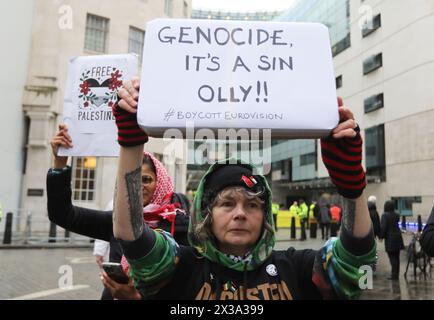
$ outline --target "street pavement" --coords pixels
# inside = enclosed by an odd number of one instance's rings
[[[48,300],[92,300],[99,299],[103,288],[99,276],[99,269],[95,262],[91,248],[58,248],[54,249],[0,249],[0,299],[25,299]],[[403,275],[407,261],[405,250],[401,254],[401,276],[399,281],[391,281],[386,279],[390,271],[390,267],[383,243],[378,243],[378,252],[379,260],[372,290],[366,290],[360,299],[413,300],[434,300],[434,270],[426,280],[422,275],[414,279],[412,269],[410,269],[406,280]],[[292,246],[298,249],[318,249],[325,243],[320,239],[309,239],[305,241],[289,241],[289,229],[280,229],[277,234],[276,249],[282,250]],[[405,243],[408,244],[410,240],[409,236],[405,236]]]

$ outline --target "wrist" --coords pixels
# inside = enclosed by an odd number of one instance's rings
[[[54,161],[53,168],[58,169],[62,169],[66,167],[67,165],[68,158],[66,157],[55,157]]]
[[[148,140],[148,136],[139,126],[137,122],[137,114],[129,113],[122,109],[116,104],[113,108],[113,113],[118,130],[118,143],[123,147],[131,147],[145,144]]]

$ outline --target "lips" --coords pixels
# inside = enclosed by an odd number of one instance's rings
[[[250,232],[248,230],[244,229],[230,229],[230,232]]]

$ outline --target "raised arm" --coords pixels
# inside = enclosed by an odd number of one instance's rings
[[[336,297],[344,299],[353,299],[359,297],[362,291],[360,284],[360,279],[366,267],[370,267],[376,263],[376,245],[364,191],[366,184],[366,178],[362,163],[362,151],[363,143],[358,127],[350,110],[343,106],[342,99],[339,99],[339,106],[340,124],[335,128],[330,136],[321,140],[322,159],[338,192],[344,199],[342,222],[342,228],[339,239],[331,239],[319,252],[315,265],[312,280],[325,298]]]
[[[158,231],[153,231],[143,222],[143,201],[141,172],[143,152],[143,146],[147,141],[149,137],[138,127],[136,113],[139,85],[139,79],[137,78],[132,81],[125,82],[119,93],[120,100],[119,105],[112,107],[118,129],[118,141],[121,146],[118,167],[113,219],[113,230],[115,237],[119,239],[125,256],[129,264],[129,274],[133,280],[135,287],[140,293],[142,298],[151,297],[155,295],[174,273],[175,269],[178,246],[171,236]]]
[[[366,198],[363,191],[366,185],[366,178],[364,170],[362,166],[362,152],[363,142],[359,132],[360,130],[355,121],[352,111],[344,106],[341,98],[339,100],[339,106],[340,124],[333,131],[331,136],[321,140],[322,157],[325,165],[333,182],[337,188],[339,193],[344,197],[344,203],[342,220],[342,224],[347,233],[356,238],[363,238],[369,235],[372,229]]]
[[[146,134],[140,129],[137,123],[137,104],[139,84],[138,78],[131,81],[125,82],[118,95],[122,98],[118,104],[113,107],[113,112],[115,116],[118,129],[118,141],[121,146],[118,166],[117,179],[114,198],[113,231],[116,238],[127,241],[133,241],[137,239],[142,235],[144,226],[143,217],[143,200],[141,178],[141,172],[143,152],[143,145],[147,142],[148,138]]]
[[[143,231],[144,222],[143,221],[143,200],[141,180],[141,168],[143,153],[143,143],[142,145],[131,147],[121,147],[118,167],[116,187],[114,198],[113,229],[115,237],[127,241],[133,241],[139,238]]]

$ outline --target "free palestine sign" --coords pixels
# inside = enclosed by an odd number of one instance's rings
[[[63,120],[67,127],[72,140],[73,148],[67,149],[60,147],[59,156],[99,156],[116,157],[119,153],[119,146],[117,140],[117,129],[111,107],[117,102],[119,90],[122,86],[124,80],[129,80],[137,74],[138,68],[138,60],[135,54],[124,54],[120,55],[108,55],[84,56],[73,58],[69,64],[67,85],[65,94]]]
[[[149,135],[162,138],[166,129],[178,128],[185,133],[187,127],[193,125],[195,129],[246,128],[271,129],[274,137],[317,137],[327,135],[338,123],[339,119],[331,49],[328,30],[324,25],[316,23],[252,22],[206,20],[156,19],[147,24],[138,112],[138,123]]]

